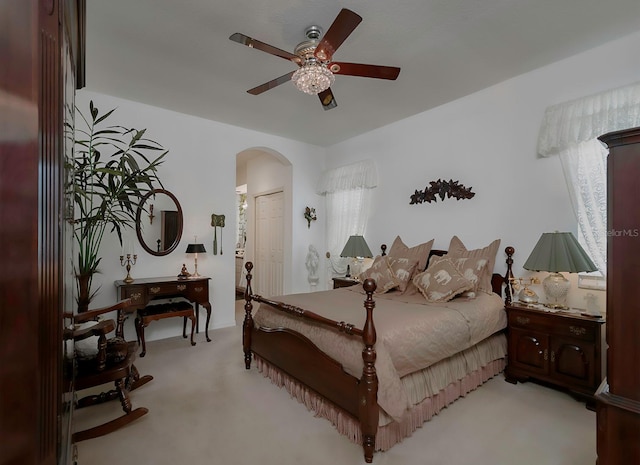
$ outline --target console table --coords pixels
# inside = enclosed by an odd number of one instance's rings
[[[199,304],[207,310],[207,315],[205,327],[205,334],[207,342],[211,341],[208,335],[208,330],[211,314],[211,305],[209,301],[209,277],[200,276],[196,278],[180,279],[173,277],[141,278],[127,284],[122,280],[115,281],[119,299],[132,299],[131,309],[140,310],[146,307],[152,299],[165,299],[175,297],[182,297],[195,304],[196,326],[196,332],[199,332]]]

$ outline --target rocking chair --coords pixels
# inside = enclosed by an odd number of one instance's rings
[[[72,442],[77,442],[111,433],[148,413],[148,409],[143,407],[132,408],[129,392],[145,384],[154,378],[149,375],[141,376],[133,363],[138,346],[136,341],[127,342],[123,338],[123,326],[126,309],[132,304],[129,298],[111,306],[87,311],[74,316],[74,329],[67,332],[66,337],[77,343],[97,335],[97,350],[85,356],[76,350],[76,364],[73,389],[79,391],[113,382],[115,387],[109,391],[80,398],[76,403],[76,408],[82,408],[118,398],[121,402],[124,415],[108,422],[73,434]],[[100,315],[117,310],[117,323],[112,320],[102,320],[90,326],[84,327]],[[108,334],[115,330],[115,337],[107,338]],[[71,390],[71,381],[67,386],[67,390]]]

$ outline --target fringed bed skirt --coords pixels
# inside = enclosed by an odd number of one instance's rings
[[[412,434],[419,427],[449,405],[503,371],[506,365],[506,338],[502,334],[488,339],[473,347],[418,373],[403,378],[403,383],[413,403],[413,407],[406,412],[401,421],[394,421],[380,409],[380,425],[377,429],[375,451],[385,451]],[[340,434],[347,436],[353,443],[362,444],[360,425],[356,419],[258,356],[254,355],[258,370],[275,384],[286,389],[289,393],[317,416],[329,420]],[[418,391],[427,394],[419,400],[415,398]],[[420,384],[420,378],[424,380],[426,384]]]

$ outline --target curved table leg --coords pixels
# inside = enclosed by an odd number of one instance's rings
[[[207,315],[205,327],[205,334],[207,342],[211,342],[211,339],[209,338],[208,331],[211,315],[211,305],[208,301],[207,303],[202,305],[207,309]]]

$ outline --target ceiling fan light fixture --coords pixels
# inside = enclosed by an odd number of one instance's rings
[[[309,60],[296,71],[295,71],[291,78],[297,89],[307,94],[313,95],[321,93],[330,87],[335,82],[335,76],[325,65],[313,60]]]

